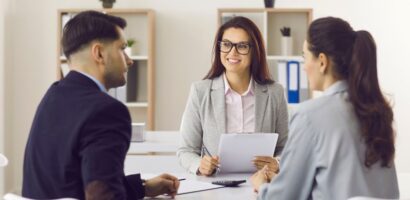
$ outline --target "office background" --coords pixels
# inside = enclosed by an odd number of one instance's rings
[[[4,153],[10,160],[9,166],[0,170],[0,195],[7,191],[18,191],[21,187],[23,158],[25,145],[35,110],[42,96],[51,83],[56,80],[57,9],[70,8],[101,8],[101,3],[97,0],[0,0],[0,152]],[[156,130],[177,130],[191,83],[202,78],[210,67],[212,44],[217,27],[217,8],[263,8],[263,0],[117,0],[113,8],[150,8],[156,11],[156,72],[155,76],[156,94],[155,116]],[[410,19],[410,6],[407,0],[395,0],[391,1],[377,0],[276,0],[275,7],[284,8],[313,8],[313,19],[330,15],[344,18],[356,29],[366,29],[372,33],[378,46],[379,77],[383,91],[387,93],[393,102],[397,135],[397,145],[396,164],[399,172],[410,172],[410,144],[410,100],[409,83],[410,68],[408,58],[410,54],[410,27],[405,19]]]

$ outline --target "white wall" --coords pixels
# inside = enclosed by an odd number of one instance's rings
[[[4,34],[5,27],[4,29],[5,24],[4,24],[6,5],[6,0],[0,0],[0,153],[5,154],[4,141],[5,141],[4,130],[4,112],[5,106],[4,108],[5,103],[4,94],[4,89],[5,85],[4,78]],[[4,192],[4,169],[0,168],[0,198]]]
[[[46,2],[19,0],[10,0],[6,14],[5,29],[5,69],[6,93],[5,97],[6,107],[6,150],[9,156],[10,165],[8,166],[6,176],[6,192],[12,190],[17,192],[21,189],[22,172],[22,168],[24,149],[35,110],[45,90],[55,78],[56,48],[56,6],[54,1],[50,0]]]
[[[6,125],[7,151],[12,155],[7,180],[7,190],[17,190],[21,188],[21,176],[24,148],[35,110],[37,105],[45,91],[55,78],[55,63],[57,39],[56,34],[56,9],[61,8],[100,8],[100,2],[96,0],[91,1],[77,0],[42,0],[40,5],[39,1],[19,0],[12,0],[8,9],[5,24],[5,70],[6,94],[4,100],[6,104]],[[191,82],[201,79],[210,67],[212,42],[216,29],[216,9],[224,7],[263,7],[263,0],[131,0],[118,0],[114,7],[119,8],[151,8],[156,10],[156,122],[157,130],[174,130],[178,129]],[[407,12],[408,4],[406,0],[385,1],[381,0],[347,0],[343,1],[335,0],[318,0],[314,1],[298,0],[287,1],[283,0],[277,0],[276,7],[306,7],[314,9],[314,18],[330,15],[341,17],[349,21],[355,29],[368,29],[373,35],[378,45],[379,77],[383,89],[391,95],[395,103],[394,109],[398,132],[396,164],[400,172],[410,172],[410,159],[404,155],[410,152],[410,145],[406,145],[405,141],[410,141],[410,123],[406,123],[410,117],[410,96],[405,87],[410,85],[410,79],[406,77],[410,70],[409,66],[405,64],[404,58],[408,57],[410,44],[408,37],[410,33],[410,26],[406,26],[406,19],[410,19],[410,12]]]

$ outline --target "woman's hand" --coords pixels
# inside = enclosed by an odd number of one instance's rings
[[[278,158],[275,158],[267,156],[256,156],[253,162],[257,169],[260,170],[266,166],[267,166],[267,170],[269,174],[278,173],[279,171],[279,163],[277,159]],[[270,178],[272,178],[271,176]]]
[[[277,174],[272,173],[271,175],[270,173],[267,166],[265,166],[260,170],[259,170],[253,174],[251,178],[251,182],[255,192],[259,192],[259,188],[262,184],[267,183],[271,181],[271,178],[268,177],[272,177],[272,178]]]
[[[217,168],[219,168],[219,158],[220,157],[216,156],[211,157],[206,155],[201,159],[199,170],[201,176],[202,175],[208,176],[213,175]]]

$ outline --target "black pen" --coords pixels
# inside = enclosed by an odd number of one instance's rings
[[[209,152],[205,145],[203,145],[203,150],[205,153],[207,155],[211,157],[212,157],[211,153]]]
[[[180,178],[182,179],[177,179],[180,181],[186,180],[186,178]]]
[[[209,151],[203,143],[202,150],[203,148],[203,152],[206,152],[204,153],[211,157],[213,157],[211,153]],[[220,169],[219,164],[216,168],[216,169],[218,173]]]

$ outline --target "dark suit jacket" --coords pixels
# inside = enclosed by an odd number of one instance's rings
[[[123,170],[124,160],[129,147],[131,134],[131,122],[129,113],[125,105],[100,90],[92,80],[78,72],[72,71],[62,80],[53,84],[47,92],[39,105],[33,122],[25,152],[23,182],[23,196],[37,199],[69,197],[83,199],[87,196],[97,199],[136,199],[144,197],[144,189],[139,175],[125,176]]]

